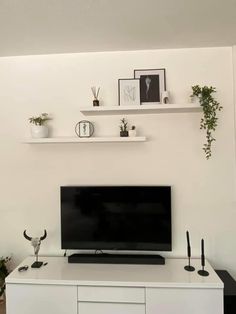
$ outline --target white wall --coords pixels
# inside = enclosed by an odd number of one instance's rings
[[[53,55],[0,58],[0,142],[1,146],[0,173],[0,255],[12,254],[16,263],[32,252],[32,247],[22,236],[22,230],[27,229],[30,235],[40,235],[45,227],[48,231],[48,238],[42,243],[41,254],[62,254],[60,247],[60,220],[59,187],[63,185],[130,184],[173,185],[173,252],[164,256],[184,256],[186,252],[185,243],[185,230],[191,230],[193,255],[199,256],[200,240],[204,236],[206,243],[206,255],[215,267],[229,270],[236,276],[235,205],[235,167],[232,48],[191,49],[125,52]],[[217,97],[224,109],[220,117],[211,161],[206,161],[202,148],[205,138],[204,132],[199,130],[200,113],[190,113],[126,116],[131,124],[136,124],[140,134],[146,135],[150,141],[144,143],[136,143],[28,145],[21,142],[29,135],[28,117],[47,111],[53,115],[53,119],[50,123],[54,135],[74,135],[75,123],[84,118],[79,109],[92,103],[91,85],[101,86],[101,96],[104,105],[116,105],[118,100],[117,79],[133,77],[133,69],[166,67],[167,87],[171,93],[173,102],[188,102],[192,84],[213,85],[218,89]],[[97,136],[118,134],[120,116],[90,117],[95,126]]]

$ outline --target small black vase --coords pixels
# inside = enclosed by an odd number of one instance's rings
[[[99,106],[99,100],[93,100],[93,106]]]
[[[120,137],[128,137],[128,131],[120,131]]]

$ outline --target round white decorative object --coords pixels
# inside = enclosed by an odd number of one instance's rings
[[[31,134],[32,138],[47,138],[48,136],[49,131],[47,126],[43,125],[32,125],[31,128]]]
[[[129,133],[129,137],[135,137],[137,133],[136,134],[136,130],[137,129],[133,130],[132,129],[128,131]]]

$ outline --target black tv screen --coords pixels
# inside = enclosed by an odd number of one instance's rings
[[[62,249],[117,250],[171,251],[171,186],[63,186],[61,189],[61,237]]]

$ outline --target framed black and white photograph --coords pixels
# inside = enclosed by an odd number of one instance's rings
[[[140,100],[141,104],[160,104],[161,102],[162,97],[162,93],[166,90],[166,84],[165,69],[146,69],[140,70],[134,70],[134,78],[140,80]]]
[[[82,137],[80,138],[86,137],[90,137],[92,136],[94,132],[94,128],[93,124],[89,121],[85,120],[81,120],[83,121],[78,122],[75,127],[75,131],[78,137]]]
[[[119,79],[118,81],[118,85],[119,105],[121,106],[136,106],[140,105],[140,83],[139,79]]]

